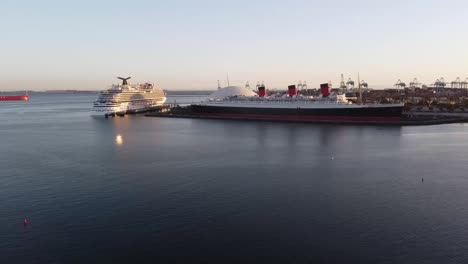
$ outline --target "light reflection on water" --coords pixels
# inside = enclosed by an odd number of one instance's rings
[[[117,135],[115,140],[117,145],[122,145],[123,144],[123,140],[121,135]]]

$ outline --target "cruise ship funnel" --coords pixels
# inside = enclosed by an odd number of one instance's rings
[[[259,97],[265,97],[267,96],[266,91],[266,89],[264,85],[260,85],[262,86],[258,86],[258,93]]]
[[[297,95],[297,90],[296,85],[291,85],[289,86],[288,87],[288,93],[289,97],[293,97],[293,96]]]
[[[330,88],[328,83],[325,83],[320,85],[321,89],[322,96],[324,97],[328,97],[330,94]]]
[[[122,85],[128,85],[128,80],[132,78],[130,77],[125,78],[121,77],[116,77],[121,80],[122,80]]]

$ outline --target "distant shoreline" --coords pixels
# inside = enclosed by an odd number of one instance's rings
[[[27,91],[30,94],[96,94],[100,92],[101,91],[95,90],[47,90],[45,91]],[[208,95],[214,92],[214,90],[165,90],[168,96],[174,96],[195,95]],[[24,94],[26,91],[22,90],[24,91],[0,91],[0,94]]]

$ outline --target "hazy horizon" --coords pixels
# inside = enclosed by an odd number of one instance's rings
[[[342,0],[320,1],[247,1],[223,2],[208,0],[194,2],[177,0],[169,2],[137,1],[83,1],[71,3],[60,1],[7,1],[0,2],[0,9],[4,11],[0,20],[2,39],[0,70],[2,74],[1,91],[24,90],[100,90],[117,81],[116,76],[131,76],[134,82],[152,81],[169,90],[205,90],[216,89],[218,80],[226,87],[226,73],[232,85],[244,86],[247,80],[253,88],[257,81],[264,81],[269,88],[284,88],[299,81],[307,81],[309,88],[317,87],[321,83],[331,81],[334,87],[339,87],[341,73],[357,82],[357,72],[370,86],[377,89],[391,87],[400,79],[408,84],[415,78],[428,86],[442,76],[448,83],[459,77],[463,80],[468,77],[468,37],[465,32],[468,25],[468,3],[460,0],[436,1],[425,0],[380,2],[367,0],[347,1]]]

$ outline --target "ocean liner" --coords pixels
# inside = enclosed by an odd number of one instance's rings
[[[321,84],[321,95],[316,97],[299,95],[295,85],[288,86],[288,93],[280,96],[276,95],[268,96],[264,85],[257,85],[257,93],[245,88],[237,87],[228,87],[218,90],[207,100],[190,106],[192,114],[204,117],[235,119],[266,120],[320,122],[396,122],[401,121],[403,108],[404,104],[354,104],[348,101],[345,94],[334,93],[330,93],[330,84]]]
[[[100,93],[91,110],[91,114],[95,116],[104,116],[118,114],[132,113],[145,112],[151,110],[160,108],[166,100],[166,93],[160,88],[151,83],[147,83],[135,85],[130,85],[128,81],[130,77],[126,78],[118,77],[118,79],[122,80],[122,84],[118,85],[112,85],[110,89],[105,90]]]

